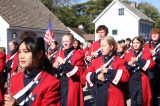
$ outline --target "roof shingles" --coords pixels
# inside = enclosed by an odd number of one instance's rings
[[[152,19],[148,17],[137,9],[135,8],[134,8],[126,3],[125,3],[122,1],[118,0],[118,3],[119,1],[122,5],[123,3],[123,7],[124,6],[136,15],[141,19],[152,22],[154,22]]]
[[[88,34],[83,30],[79,28],[69,28],[73,31],[86,40],[95,40],[94,37],[95,39],[95,35],[93,34]]]
[[[11,25],[9,26],[24,27],[31,28],[42,29],[46,29],[47,27],[47,23],[49,19],[50,16],[53,27],[54,30],[59,30],[68,31],[68,30],[64,24],[46,7],[45,7],[43,3],[38,0],[0,0],[0,16],[1,16]]]

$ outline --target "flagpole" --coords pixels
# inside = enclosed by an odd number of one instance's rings
[[[59,51],[58,56],[59,58],[60,54],[62,47],[60,45],[60,50]]]

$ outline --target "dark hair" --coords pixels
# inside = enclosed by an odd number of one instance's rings
[[[86,41],[89,43],[94,43],[90,40]]]
[[[27,50],[31,51],[33,60],[36,60],[37,62],[38,54],[42,53],[42,55],[40,59],[38,60],[39,64],[38,62],[38,68],[42,69],[42,70],[47,72],[51,74],[55,74],[54,70],[51,63],[49,61],[45,54],[45,52],[44,39],[41,37],[36,38],[34,37],[27,37],[18,45],[20,46],[23,42],[26,46]]]
[[[125,40],[124,39],[120,40],[124,43],[125,43]]]
[[[133,41],[129,38],[126,38],[126,41],[131,41],[129,42]]]
[[[80,46],[85,44],[81,43],[80,42]]]
[[[116,43],[122,44],[120,43],[125,43],[125,40],[123,38],[122,40],[120,40]]]
[[[137,36],[132,39],[132,44],[135,39],[139,41],[140,42],[142,47],[143,47],[143,46],[145,42],[144,43],[144,38],[141,36]]]
[[[78,44],[79,45],[82,43],[78,40],[76,39],[73,41],[76,41]]]
[[[96,29],[96,33],[98,33],[98,31],[103,30],[105,30],[107,36],[108,32],[108,28],[104,25],[102,25],[98,26],[98,28]]]
[[[57,45],[58,45],[58,42],[57,41],[53,41],[54,44]]]
[[[80,49],[81,42],[79,40],[75,39],[74,42],[76,41],[78,44],[76,48],[74,49],[78,49],[76,50]]]

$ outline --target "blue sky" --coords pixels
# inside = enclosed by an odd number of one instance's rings
[[[155,7],[160,11],[160,0],[130,0],[128,1],[133,1],[139,3],[143,2],[147,2],[154,6]],[[85,2],[89,0],[87,0],[77,0],[80,2]]]

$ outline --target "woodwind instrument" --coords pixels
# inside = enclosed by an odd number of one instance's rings
[[[11,94],[10,85],[10,80],[11,76],[9,72],[8,74],[7,81],[7,90],[8,94]]]

